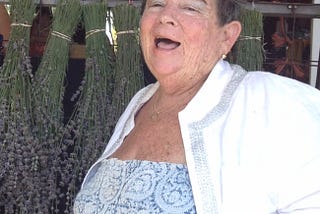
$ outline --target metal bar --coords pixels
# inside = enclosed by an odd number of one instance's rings
[[[316,88],[320,90],[320,48],[319,50],[318,64],[317,68],[316,79],[315,89]]]
[[[312,18],[316,18],[320,17],[320,4],[314,4],[292,3],[288,3],[272,2],[274,3],[260,1],[256,4],[253,0],[252,3],[244,0],[238,0],[239,4],[243,7],[250,10],[256,10],[262,13],[266,16],[292,16],[299,17]]]
[[[56,5],[58,2],[58,0],[34,0],[35,3],[38,4],[52,6]],[[128,0],[108,0],[107,2],[109,7],[113,7],[119,4],[128,3]],[[98,0],[79,0],[81,4],[87,4],[97,2],[101,2]],[[142,5],[141,4],[141,0],[132,0],[131,3],[132,4],[138,6]],[[0,3],[4,3],[9,4],[10,2],[10,0],[0,0]]]
[[[252,1],[252,3],[245,0],[238,0],[239,4],[243,7],[247,9],[256,10],[262,13],[266,16],[290,16],[310,18],[320,18],[320,4],[313,4],[291,3],[285,3],[273,2],[273,3],[261,1],[257,2]],[[57,4],[58,0],[33,0],[38,4],[49,5],[53,6]],[[127,3],[129,0],[108,0],[108,6],[113,7],[119,4]],[[139,6],[141,5],[141,0],[131,0],[130,2],[134,5]],[[97,2],[97,0],[79,0],[83,4]],[[0,0],[0,2],[9,3],[9,0]]]

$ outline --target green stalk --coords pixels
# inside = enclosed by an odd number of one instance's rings
[[[85,76],[79,91],[80,97],[77,103],[76,113],[74,121],[76,121],[78,127],[75,136],[75,151],[79,159],[74,170],[84,174],[93,163],[101,154],[109,138],[113,126],[115,122],[109,116],[113,114],[113,109],[111,106],[114,78],[114,64],[115,58],[113,49],[105,32],[107,4],[104,0],[96,3],[84,4],[82,7],[84,23],[86,31],[86,61]]]
[[[4,108],[6,104],[11,109],[10,112],[14,112],[16,110],[24,110],[31,118],[32,112],[30,86],[30,82],[33,76],[30,62],[29,53],[30,31],[34,13],[35,11],[35,6],[32,0],[10,0],[11,8],[11,15],[12,29],[10,33],[10,38],[7,53],[3,65],[0,69],[0,92],[1,108]]]
[[[31,88],[31,82],[33,78],[29,55],[30,30],[36,6],[32,0],[10,0],[11,9],[11,23],[12,23],[9,42],[5,60],[3,65],[0,69],[0,165],[0,205],[4,210],[5,213],[21,213],[25,210],[30,210],[25,202],[29,196],[25,194],[25,191],[32,191],[33,184],[28,185],[29,178],[34,176],[31,157],[33,154],[29,152],[34,146],[34,139],[32,131],[34,123],[34,118]]]
[[[236,53],[235,54],[235,63],[240,65],[249,71],[262,70],[263,66],[264,59],[263,40],[263,14],[255,10],[250,10],[242,9],[241,14],[241,20],[243,29],[239,39],[235,46]]]
[[[62,103],[65,90],[64,82],[69,58],[69,50],[71,42],[71,38],[75,31],[77,25],[80,19],[81,9],[79,0],[59,0],[56,6],[53,21],[51,33],[46,45],[46,48],[42,60],[36,72],[35,82],[36,96],[38,99],[38,105],[42,107],[47,114],[47,116],[50,120],[59,122],[63,120],[63,114]]]
[[[113,8],[114,25],[117,33],[116,67],[115,70],[115,89],[113,97],[113,104],[116,108],[114,116],[117,120],[125,109],[127,105],[135,93],[144,86],[144,78],[143,71],[141,65],[141,52],[139,44],[138,33],[140,17],[140,9],[130,4],[123,4],[117,6]]]
[[[37,186],[33,192],[36,197],[33,207],[37,211],[31,213],[58,213],[63,212],[58,209],[59,204],[65,206],[66,210],[70,211],[70,206],[66,201],[69,197],[63,188],[68,187],[69,183],[72,179],[72,169],[68,168],[70,155],[68,150],[69,146],[65,141],[66,135],[70,134],[64,125],[63,120],[63,98],[65,91],[65,87],[64,83],[69,59],[69,51],[72,37],[80,20],[81,12],[80,0],[58,0],[55,10],[51,29],[46,46],[45,51],[40,64],[35,74],[33,88],[36,116],[35,122],[37,129],[34,130],[38,142],[36,168],[37,176],[33,179]],[[70,182],[70,186],[73,186]]]

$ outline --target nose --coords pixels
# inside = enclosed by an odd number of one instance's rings
[[[166,24],[170,25],[175,26],[177,25],[176,14],[176,10],[175,12],[173,8],[169,6],[165,6],[162,11],[160,15],[160,23],[162,24]]]

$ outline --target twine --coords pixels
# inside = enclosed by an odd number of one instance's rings
[[[66,40],[70,42],[71,41],[71,37],[56,31],[52,31],[51,34],[51,35],[56,36],[65,40]]]
[[[32,26],[33,25],[22,23],[11,23],[11,26],[19,26],[31,28]]]
[[[242,40],[256,40],[261,41],[262,39],[262,37],[247,36],[240,36],[239,40],[241,41]]]
[[[127,30],[125,31],[120,31],[116,33],[116,35],[120,35],[129,34],[133,34],[136,32],[133,30]]]
[[[103,29],[95,29],[91,30],[90,29],[87,33],[86,31],[86,36],[85,37],[86,39],[94,34],[101,32],[105,32],[107,30]]]

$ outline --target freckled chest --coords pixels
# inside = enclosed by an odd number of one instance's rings
[[[162,162],[185,163],[185,158],[184,151],[180,129],[177,114],[177,112],[172,112],[165,114],[161,115],[158,121],[151,120],[151,113],[147,110],[142,110],[137,116],[135,122],[135,126],[134,128],[125,139],[125,142],[121,146],[112,156],[122,159],[133,159],[157,161]]]

